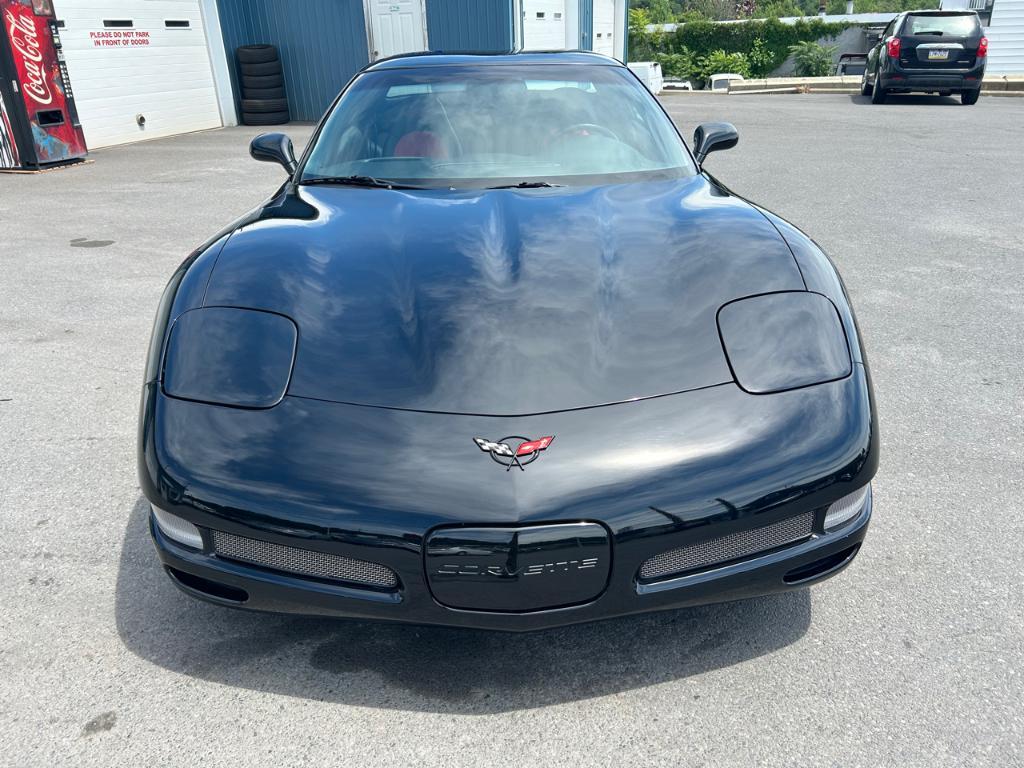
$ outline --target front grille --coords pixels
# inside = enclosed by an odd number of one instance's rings
[[[746,530],[706,540],[662,553],[645,561],[641,567],[639,576],[643,580],[651,580],[698,570],[703,570],[733,561],[749,558],[755,555],[806,539],[811,535],[813,528],[814,512],[807,512],[759,528]]]
[[[212,530],[215,553],[219,557],[271,569],[319,579],[347,582],[381,588],[397,588],[398,576],[390,569],[382,565],[337,555],[277,544]]]

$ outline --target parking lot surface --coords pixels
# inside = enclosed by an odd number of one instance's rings
[[[246,156],[253,129],[228,129],[96,152],[90,165],[34,176],[0,176],[0,723],[0,766],[218,765],[485,766],[493,765],[870,766],[1021,765],[1024,761],[1024,210],[1024,99],[983,98],[974,108],[943,98],[895,98],[881,107],[847,95],[671,96],[664,101],[686,137],[701,120],[731,120],[742,136],[737,149],[710,156],[706,167],[731,188],[788,218],[812,235],[838,262],[859,316],[877,391],[883,447],[872,528],[860,556],[846,572],[822,585],[782,596],[520,635],[247,614],[202,604],[178,593],[156,564],[135,472],[136,412],[150,327],[164,283],[191,249],[274,190],[283,172]],[[309,137],[310,127],[292,127],[297,147]]]

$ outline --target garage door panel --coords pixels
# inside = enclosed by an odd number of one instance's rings
[[[610,56],[615,56],[614,36],[615,20],[615,0],[593,0],[593,23],[594,27],[593,48],[595,52]]]
[[[136,92],[143,90],[157,91],[172,90],[186,90],[198,87],[211,88],[210,84],[203,82],[203,69],[190,62],[179,64],[169,64],[169,68],[174,69],[173,73],[162,74],[158,76],[152,76],[144,72],[136,72],[125,76],[120,80],[118,91],[132,89]],[[76,69],[72,83],[76,92],[92,88],[101,89],[110,85],[109,65],[93,67]]]
[[[216,104],[216,96],[213,92],[202,90],[183,92],[176,100],[163,100],[160,105],[145,113],[148,122],[152,119],[174,115],[185,117],[194,110],[196,101]],[[135,110],[144,107],[139,101],[131,97],[123,97],[112,99],[95,113],[95,117],[105,121],[109,121],[130,110]],[[133,116],[138,113],[132,112]]]
[[[222,125],[199,0],[125,0],[116,3],[105,0],[55,0],[56,14],[65,23],[61,35],[79,113],[89,147],[93,148],[217,127]],[[104,20],[131,21],[131,27],[104,27]],[[188,28],[165,26],[168,20],[189,22]],[[136,116],[145,115],[145,128],[137,126]]]
[[[523,46],[525,50],[560,50],[565,48],[565,0],[522,0],[523,22]]]

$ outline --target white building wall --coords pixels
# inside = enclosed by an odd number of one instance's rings
[[[1024,74],[1024,0],[994,0],[990,24],[986,31],[989,42],[989,52],[986,73],[995,75]]]

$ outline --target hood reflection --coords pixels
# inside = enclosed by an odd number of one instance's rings
[[[293,317],[300,329],[300,342],[290,394],[325,400],[447,412],[510,415],[546,412],[694,389],[732,380],[714,324],[716,311],[729,299],[760,292],[804,288],[787,245],[762,215],[738,198],[713,196],[707,180],[697,177],[673,181],[586,188],[444,192],[316,187],[298,191],[303,201],[319,211],[314,221],[264,220],[236,232],[222,252],[210,281],[206,303],[269,309]]]

